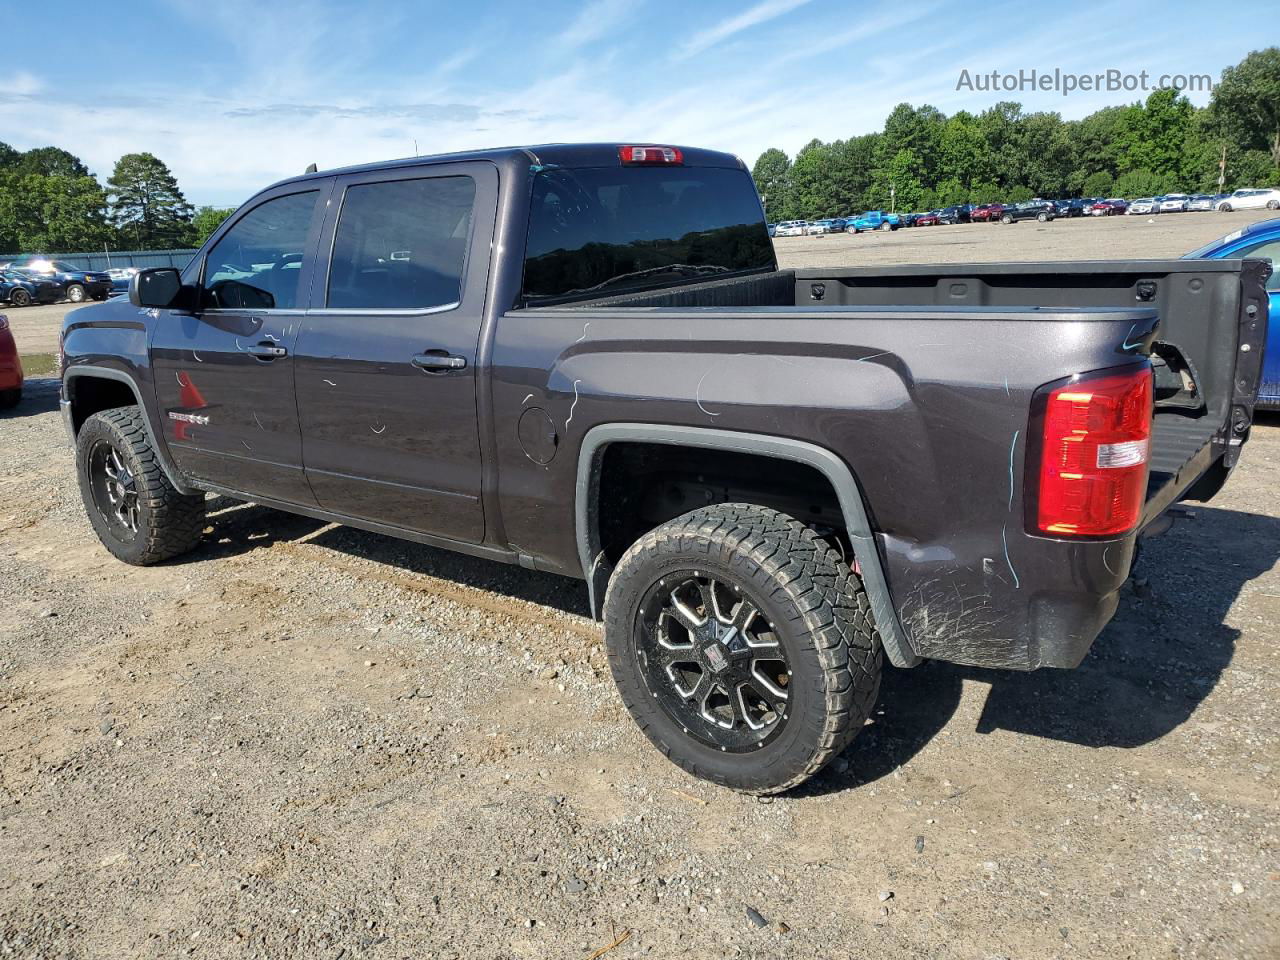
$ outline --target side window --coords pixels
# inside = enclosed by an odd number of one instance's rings
[[[272,199],[254,208],[238,220],[207,254],[203,297],[206,308],[245,309],[294,309],[299,303],[298,289],[305,244],[318,195],[316,190]]]
[[[358,184],[347,188],[337,226],[328,282],[327,306],[331,308],[366,309],[426,309],[459,303],[476,191],[474,180],[466,175]]]
[[[1243,259],[1265,259],[1271,263],[1273,271],[1267,282],[1267,291],[1272,292],[1280,291],[1280,267],[1277,263],[1280,258],[1280,241],[1269,241],[1244,250],[1231,256]]]

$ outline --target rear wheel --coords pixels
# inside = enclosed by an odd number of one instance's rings
[[[1042,223],[1047,222],[1049,218],[1047,214],[1042,212],[1037,215],[1037,220]]]
[[[10,304],[15,307],[25,307],[30,305],[32,301],[31,295],[25,289],[19,288],[15,288],[10,292],[9,299]]]
[[[882,231],[890,231],[894,228],[890,222],[886,221],[880,225],[879,229]]]
[[[141,411],[136,405],[103,411],[88,418],[77,436],[77,471],[81,495],[90,521],[103,545],[119,559],[134,565],[151,565],[187,552],[197,545],[204,529],[205,499],[202,494],[184,495],[171,485],[152,449]]]
[[[1001,223],[1006,224],[1012,224],[1013,220],[1012,216],[1006,214],[1001,216]]]
[[[1218,210],[1221,212],[1232,212],[1232,207],[1230,203],[1223,203],[1219,205]]]
[[[612,672],[628,710],[651,742],[688,773],[740,790],[762,794],[784,791],[808,779],[845,748],[864,724],[876,698],[882,661],[881,646],[861,584],[838,554],[810,528],[777,511],[749,504],[725,504],[692,511],[649,532],[625,553],[612,577],[605,602],[606,642]]]
[[[86,292],[84,287],[78,283],[74,283],[68,286],[65,296],[68,301],[75,303],[82,303],[86,298]]]
[[[1271,210],[1275,210],[1280,209],[1280,201],[1274,200],[1269,200],[1266,205],[1267,209]]]

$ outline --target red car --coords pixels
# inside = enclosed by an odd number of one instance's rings
[[[990,219],[992,211],[992,205],[980,205],[973,208],[971,212],[971,220],[984,222]]]
[[[17,350],[6,316],[0,314],[0,410],[15,407],[21,399],[24,376]]]
[[[1117,198],[1118,199],[1111,199],[1101,200],[1093,204],[1088,210],[1089,214],[1095,216],[1123,215],[1127,210],[1128,205],[1125,200]]]
[[[1000,223],[1002,215],[1005,209],[1005,205],[1000,203],[995,203],[988,206],[987,211],[987,219],[993,223]]]
[[[928,226],[937,225],[941,222],[937,212],[927,212],[919,215],[915,222],[915,226]]]

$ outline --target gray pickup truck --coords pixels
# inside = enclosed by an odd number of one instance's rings
[[[63,329],[62,402],[86,510],[105,547],[126,563],[156,564],[198,546],[209,492],[585,581],[623,700],[651,742],[690,773],[742,790],[773,793],[801,783],[847,746],[873,707],[884,657],[903,668],[930,658],[1011,669],[1076,666],[1115,610],[1140,537],[1158,530],[1171,503],[1214,496],[1249,435],[1265,330],[1267,264],[1260,261],[1154,261],[779,270],[751,176],[735,156],[685,147],[601,144],[502,149],[315,172],[268,187],[231,216],[184,270],[143,270],[125,298],[70,313]]]

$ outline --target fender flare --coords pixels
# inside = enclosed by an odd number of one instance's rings
[[[143,414],[143,423],[147,433],[148,440],[167,479],[180,493],[189,494],[200,492],[185,481],[172,461],[167,447],[158,442],[147,407],[143,399],[143,393],[136,379],[126,372],[113,368],[89,365],[78,365],[67,368],[63,376],[63,394],[68,398],[61,401],[64,423],[73,447],[76,440],[76,431],[73,423],[70,381],[78,377],[93,377],[125,383],[131,390]]]
[[[591,615],[599,621],[612,568],[600,545],[598,515],[598,490],[604,449],[611,443],[630,441],[734,451],[803,463],[820,471],[835,490],[886,655],[895,666],[908,667],[918,664],[921,658],[912,650],[895,610],[859,486],[848,466],[833,452],[817,445],[790,438],[708,428],[639,423],[614,423],[595,426],[586,433],[579,451],[575,495],[575,522],[579,559],[588,586]]]

